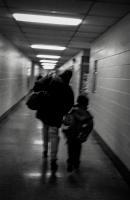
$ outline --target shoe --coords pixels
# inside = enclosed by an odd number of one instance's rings
[[[46,158],[48,157],[48,154],[46,150],[43,152],[43,157]]]
[[[53,174],[57,171],[58,167],[57,162],[56,164],[56,160],[52,160],[51,163],[51,170]]]

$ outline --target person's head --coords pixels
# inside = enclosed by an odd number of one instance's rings
[[[68,69],[69,70],[66,70],[59,75],[64,82],[69,83],[72,76],[72,70]]]
[[[80,94],[77,99],[77,102],[80,107],[87,107],[89,103],[89,100],[86,94]]]

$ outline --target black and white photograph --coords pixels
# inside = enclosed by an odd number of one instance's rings
[[[0,200],[130,200],[130,0],[0,0]]]

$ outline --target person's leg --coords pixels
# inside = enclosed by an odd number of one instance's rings
[[[50,152],[51,158],[51,169],[53,172],[57,172],[56,171],[58,167],[56,162],[57,160],[57,156],[59,144],[59,132],[57,127],[50,127],[49,132],[50,136],[51,150],[51,154]]]
[[[48,153],[48,149],[49,135],[49,126],[45,124],[43,124],[43,136],[42,134],[43,138],[43,146],[44,150],[43,155],[46,159]]]

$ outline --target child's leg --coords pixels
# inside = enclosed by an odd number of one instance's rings
[[[70,172],[73,170],[73,166],[74,154],[74,143],[73,142],[68,140],[67,143],[68,159],[67,160],[67,171]]]
[[[74,159],[73,163],[74,161],[73,165],[74,163],[74,168],[77,169],[79,168],[80,164],[80,159],[81,151],[81,147],[82,147],[80,142],[77,140],[75,143],[75,152]]]
[[[73,158],[73,146],[72,142],[68,140],[67,145],[68,150],[67,148],[68,154],[68,156],[67,163],[72,164]]]

